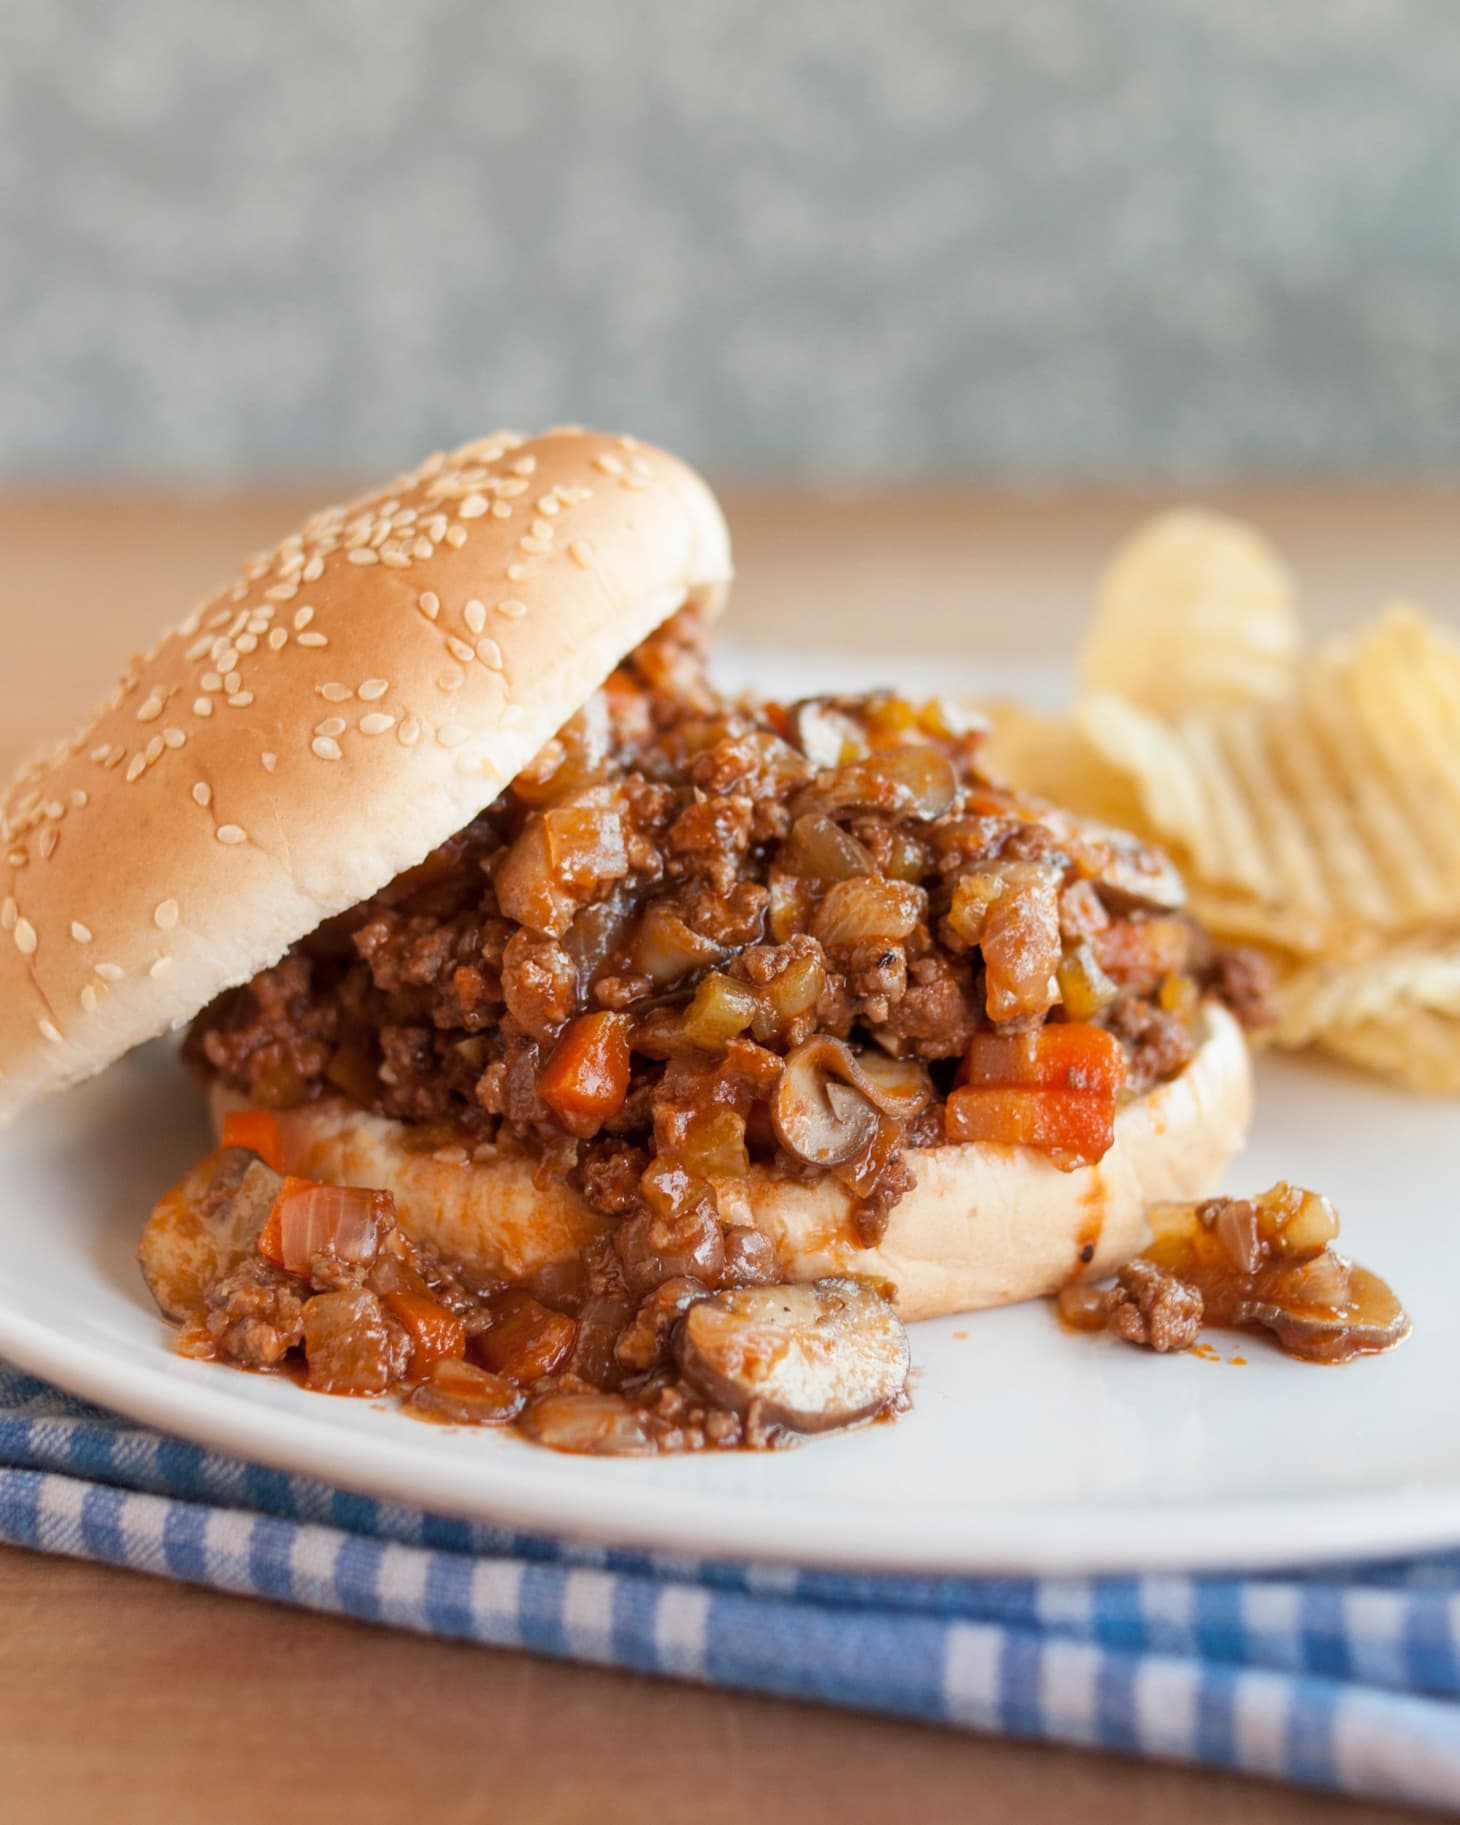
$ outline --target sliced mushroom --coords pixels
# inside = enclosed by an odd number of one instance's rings
[[[878,1128],[878,1113],[864,1095],[841,1080],[829,1074],[822,1059],[824,1036],[817,1036],[790,1053],[769,1104],[776,1136],[789,1154],[807,1164],[832,1167],[852,1158],[870,1142]],[[841,1042],[827,1040],[824,1045],[834,1047]]]
[[[911,1357],[906,1332],[889,1303],[869,1282],[850,1278],[826,1278],[807,1284],[739,1288],[722,1292],[691,1307],[679,1326],[675,1352],[686,1379],[710,1402],[742,1413],[755,1404],[764,1420],[807,1434],[853,1425],[885,1409],[905,1385]]]
[[[1102,867],[1097,878],[1101,898],[1111,910],[1120,913],[1136,910],[1177,911],[1185,905],[1186,890],[1183,878],[1169,856],[1157,846],[1143,842],[1123,832],[1112,830],[1104,833],[1109,846],[1109,858]]]
[[[1286,1275],[1280,1300],[1255,1299],[1248,1304],[1248,1321],[1268,1328],[1284,1350],[1309,1360],[1340,1363],[1359,1355],[1381,1353],[1407,1337],[1412,1323],[1396,1295],[1381,1278],[1330,1251]],[[1304,1273],[1304,1268],[1329,1268],[1322,1276]]]
[[[820,1033],[802,1043],[788,1056],[771,1100],[771,1118],[778,1137],[786,1150],[809,1165],[833,1166],[845,1163],[865,1147],[876,1132],[878,1113],[903,1121],[925,1106],[933,1093],[926,1071],[917,1061],[896,1059],[871,1049],[858,1053],[844,1041]]]
[[[206,1290],[239,1263],[253,1247],[284,1182],[281,1176],[247,1148],[229,1147],[211,1152],[156,1204],[145,1225],[137,1254],[143,1276],[162,1313],[177,1322],[185,1322],[201,1314]]]

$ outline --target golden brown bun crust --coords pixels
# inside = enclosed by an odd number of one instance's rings
[[[1098,1278],[1138,1253],[1147,1236],[1144,1208],[1151,1201],[1205,1197],[1244,1143],[1252,1108],[1251,1068],[1245,1041],[1229,1013],[1213,1005],[1203,1048],[1181,1076],[1120,1111],[1114,1147],[1098,1165],[1065,1174],[1028,1148],[951,1144],[908,1154],[918,1181],[895,1208],[881,1245],[863,1249],[852,1228],[850,1199],[832,1180],[805,1187],[754,1167],[746,1184],[748,1219],[772,1238],[788,1281],[851,1273],[885,1278],[895,1286],[900,1314],[915,1319],[1021,1301],[1053,1292],[1081,1273]],[[391,1190],[406,1228],[454,1260],[520,1278],[567,1261],[607,1225],[562,1181],[534,1184],[532,1161],[519,1155],[484,1164],[408,1152],[401,1124],[335,1103],[309,1105],[281,1116],[287,1169],[300,1175]],[[240,1099],[215,1089],[215,1121]]]
[[[89,727],[20,772],[0,800],[0,1122],[37,1094],[84,1078],[266,967],[321,922],[382,888],[484,808],[635,645],[690,598],[717,606],[730,576],[728,532],[704,481],[671,456],[628,439],[564,429],[526,441],[504,434],[437,457],[365,499],[318,513],[133,664]]]

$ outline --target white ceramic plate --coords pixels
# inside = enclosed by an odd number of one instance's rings
[[[1283,1176],[1321,1188],[1339,1200],[1352,1253],[1390,1278],[1414,1315],[1414,1337],[1390,1356],[1329,1369],[1287,1359],[1260,1339],[1214,1337],[1221,1359],[1158,1358],[1107,1340],[1063,1334],[1044,1304],[913,1326],[916,1407],[904,1420],[785,1452],[618,1462],[555,1457],[508,1434],[430,1428],[378,1404],[319,1398],[280,1381],[177,1358],[132,1262],[137,1236],[149,1204],[207,1144],[197,1099],[166,1047],[154,1047],[0,1134],[0,1355],[87,1397],[217,1448],[383,1497],[504,1524],[685,1553],[940,1571],[1040,1572],[1266,1565],[1460,1543],[1460,1384],[1452,1353],[1460,1259],[1453,1105],[1411,1098],[1317,1061],[1264,1061],[1255,1139],[1231,1184],[1250,1191]]]

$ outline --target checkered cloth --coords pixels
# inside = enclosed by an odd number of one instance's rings
[[[0,1540],[442,1636],[944,1724],[1237,1769],[1350,1792],[1460,1809],[1460,1552],[1401,1563],[1272,1576],[1055,1579],[883,1576],[688,1560],[528,1536],[399,1507],[235,1460],[132,1424],[0,1364]]]

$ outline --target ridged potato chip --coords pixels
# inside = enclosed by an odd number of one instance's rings
[[[1277,698],[1291,688],[1301,641],[1292,575],[1273,547],[1257,532],[1236,518],[1191,506],[1161,514],[1140,527],[1115,553],[1102,579],[1095,618],[1084,653],[1080,679],[1085,690],[1115,692],[1131,702],[1170,716],[1190,709]]]
[[[1322,1048],[1337,1057],[1417,1091],[1439,1095],[1460,1094],[1460,1019],[1423,1011],[1407,1010],[1390,1016],[1341,1028],[1322,1037]]]
[[[1282,702],[1193,712],[1169,722],[1108,693],[1091,696],[1077,710],[1076,725],[1105,766],[1127,777],[1140,799],[1143,833],[1167,844],[1193,879],[1193,904],[1219,935],[1279,943],[1305,955],[1343,953],[1366,934],[1392,936],[1460,920],[1460,645],[1408,609],[1393,609],[1365,633],[1323,650],[1305,669],[1292,696]]]
[[[1320,961],[1300,967],[1283,978],[1276,991],[1278,1018],[1273,1037],[1277,1044],[1298,1047],[1326,1035],[1332,1037],[1351,1027],[1367,1028],[1386,1021],[1402,1021],[1410,1012],[1423,1011],[1460,1021],[1460,936],[1442,939],[1427,936],[1411,939],[1350,962]]]

